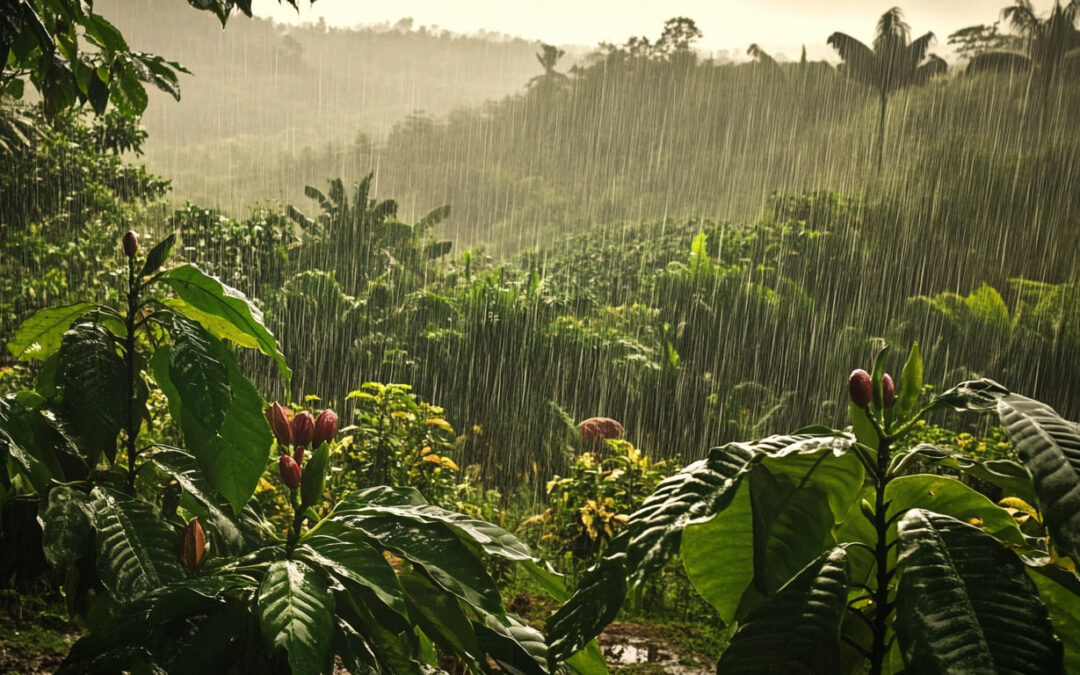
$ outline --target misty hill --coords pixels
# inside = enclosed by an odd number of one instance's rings
[[[238,15],[224,31],[212,13],[191,11],[187,3],[174,0],[99,0],[94,7],[129,37],[133,48],[159,54],[188,68],[194,75],[182,77],[182,101],[178,103],[156,91],[142,122],[151,136],[146,148],[152,166],[168,174],[178,148],[205,143],[220,150],[248,135],[290,153],[331,140],[354,139],[359,130],[378,134],[417,110],[440,116],[461,105],[472,105],[519,90],[537,70],[535,43],[488,32],[466,37],[404,19],[396,24],[352,29],[331,28],[323,23],[288,26]]]

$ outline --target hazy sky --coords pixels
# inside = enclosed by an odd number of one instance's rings
[[[279,6],[276,0],[255,0],[255,13],[285,22],[314,21],[323,16],[330,25],[345,27],[395,21],[412,16],[416,25],[434,25],[457,32],[467,33],[483,29],[554,43],[593,46],[602,41],[621,43],[633,34],[656,38],[665,19],[675,16],[692,17],[705,35],[699,46],[705,50],[744,50],[753,41],[772,51],[783,51],[791,58],[797,57],[799,46],[805,43],[812,58],[832,53],[824,44],[829,33],[839,30],[868,41],[872,36],[875,22],[882,13],[899,2],[916,36],[932,30],[939,39],[939,50],[944,51],[947,35],[961,27],[998,20],[1001,8],[1012,0],[739,0],[666,0],[658,3],[635,0],[397,0],[385,3],[366,0],[319,0],[312,6],[304,4],[299,14],[287,5]],[[1052,0],[1035,0],[1036,9],[1047,10],[1052,4]]]

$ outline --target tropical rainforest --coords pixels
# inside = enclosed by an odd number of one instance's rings
[[[829,60],[789,59],[760,47],[706,56],[695,20],[673,16],[652,34],[580,49],[485,32],[465,36],[410,20],[350,29],[255,19],[251,0],[4,0],[0,8],[0,603],[0,671],[26,673],[871,673],[1080,673],[1080,251],[1080,0],[987,7],[985,21],[938,37],[886,7],[867,41],[839,31],[820,36]],[[311,2],[278,0],[303,16]]]

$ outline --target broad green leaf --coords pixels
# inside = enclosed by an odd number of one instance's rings
[[[781,452],[762,458],[750,473],[750,486],[743,482],[729,507],[707,522],[689,527],[684,532],[680,554],[691,581],[700,594],[716,608],[725,623],[733,623],[745,591],[753,579],[761,592],[770,593],[831,546],[834,522],[842,520],[858,501],[864,478],[864,471],[857,457],[844,451],[851,442],[850,436],[837,436],[835,447],[811,447],[809,452]]]
[[[996,406],[1000,420],[1021,460],[1031,475],[1046,525],[1059,551],[1076,561],[1080,559],[1080,426],[1061,418],[1049,405],[1015,394],[1008,394],[998,398]]]
[[[734,635],[717,666],[718,673],[817,673],[828,675],[836,674],[840,658],[840,627],[844,617],[848,593],[845,550],[837,547],[811,563],[767,601],[751,610]]]
[[[96,308],[93,303],[79,303],[70,305],[45,309],[37,312],[22,323],[7,343],[8,351],[17,359],[30,359],[45,360],[59,349],[65,332],[75,320]]]
[[[898,526],[900,575],[897,589],[895,630],[909,671],[918,673],[1001,672],[1038,675],[1063,673],[1063,649],[1055,636],[1048,614],[1020,559],[987,534],[956,519],[922,509],[912,509],[901,518]]]
[[[346,531],[339,537],[317,535],[305,538],[296,551],[298,556],[336,576],[368,588],[387,606],[407,618],[403,591],[396,574],[381,551],[375,549],[362,537]]]
[[[507,672],[528,675],[544,675],[548,672],[547,667],[548,660],[547,647],[543,634],[512,616],[500,617],[485,615],[483,624],[474,621],[473,627],[481,648],[498,664]]]
[[[232,401],[228,368],[216,355],[224,350],[221,346],[212,344],[218,340],[208,333],[197,323],[183,316],[174,315],[170,328],[171,343],[169,370],[170,380],[180,396],[184,413],[199,419],[206,433],[216,433],[220,428]]]
[[[897,419],[902,421],[907,419],[914,410],[922,390],[923,376],[923,363],[917,342],[914,342],[903,368],[900,380],[900,388],[897,394],[896,405]]]
[[[411,488],[393,488],[381,486],[365,490],[352,492],[345,496],[334,509],[338,516],[362,513],[374,514],[385,513],[414,519],[424,522],[439,522],[448,525],[462,540],[479,546],[486,554],[516,562],[556,599],[563,602],[567,596],[560,576],[549,568],[546,562],[535,557],[527,546],[511,533],[489,522],[473,519],[459,513],[446,510],[426,503],[420,493]]]
[[[72,563],[91,552],[94,537],[92,517],[93,513],[88,495],[64,486],[58,486],[50,490],[47,502],[43,505],[40,518],[42,526],[42,549],[46,559],[56,572],[64,573]]]
[[[211,539],[218,547],[220,553],[239,554],[244,547],[245,537],[238,522],[230,513],[231,508],[229,504],[217,495],[198,467],[197,459],[192,455],[176,448],[159,446],[146,458],[152,461],[165,473],[171,475],[181,486],[185,494],[191,495],[205,510],[205,515],[198,513]]]
[[[180,421],[187,447],[196,458],[207,480],[231,505],[235,514],[239,514],[255,490],[259,479],[266,467],[272,442],[272,434],[263,413],[263,401],[254,387],[239,371],[232,356],[218,340],[211,343],[212,355],[226,366],[232,396],[230,406],[219,429],[213,431],[207,428],[201,418],[187,409],[175,383],[171,381],[169,347],[160,347],[151,362],[156,382],[169,399],[170,414]]]
[[[1030,474],[1024,466],[1012,460],[978,460],[965,455],[944,450],[928,444],[921,444],[905,452],[921,459],[933,462],[938,465],[950,468],[1001,488],[1004,495],[1017,497],[1031,504],[1038,502]]]
[[[170,256],[176,240],[176,234],[170,234],[155,245],[148,254],[140,275],[142,277],[146,277],[154,273],[163,266]]]
[[[366,638],[346,621],[339,618],[335,621],[334,644],[334,652],[336,656],[341,658],[343,667],[352,675],[379,675],[380,671],[378,659],[371,649]]]
[[[442,591],[418,571],[414,570],[400,574],[401,583],[406,592],[409,614],[414,624],[438,646],[442,652],[455,655],[473,670],[481,670],[480,664],[485,662],[485,655],[479,644],[471,622],[454,596]]]
[[[102,582],[118,602],[128,602],[154,590],[169,582],[183,579],[186,575],[177,555],[178,533],[161,520],[153,507],[148,503],[97,487],[92,494],[94,515],[97,570]]]
[[[178,296],[197,312],[186,314],[191,318],[202,323],[207,330],[218,337],[231,339],[236,333],[230,330],[223,330],[222,321],[246,336],[244,346],[254,347],[275,361],[287,385],[292,375],[284,356],[278,349],[275,338],[264,325],[262,312],[239,291],[226,285],[188,263],[172,269],[161,276],[160,280],[174,290]],[[210,315],[222,320],[202,322],[203,315]],[[184,307],[173,305],[174,310],[184,312]]]
[[[1025,539],[1016,522],[1007,511],[995,504],[985,496],[952,477],[927,474],[918,474],[896,478],[887,485],[885,498],[889,505],[888,513],[891,518],[908,509],[922,508],[946,515],[977,527],[1004,544],[1019,547],[1025,546]]]
[[[775,476],[760,464],[751,471],[750,479],[753,528],[754,582],[759,593],[770,595],[833,544],[832,530],[834,521],[829,505],[828,494],[813,484],[797,484],[786,476]]]
[[[1040,599],[1047,609],[1055,632],[1063,644],[1065,671],[1069,673],[1080,673],[1080,596],[1036,570],[1028,568],[1028,573],[1038,589]]]
[[[740,600],[754,578],[754,528],[749,484],[744,482],[727,508],[708,521],[687,527],[683,533],[680,555],[688,576],[696,591],[715,608],[726,626],[734,623]]]
[[[376,542],[378,546],[391,551],[415,564],[420,565],[437,584],[468,603],[500,616],[506,614],[498,590],[479,557],[462,542],[455,533],[442,523],[425,523],[395,515],[362,516],[332,517],[334,521],[355,529]]]
[[[41,451],[33,419],[37,411],[28,410],[14,395],[0,398],[0,459],[9,458],[14,464],[15,470],[24,477],[38,494],[46,494],[54,478],[64,479],[59,462],[52,453]]]
[[[102,453],[111,461],[115,459],[117,437],[124,425],[127,402],[126,397],[130,384],[126,382],[124,359],[117,352],[117,346],[114,336],[98,324],[80,323],[65,333],[59,353],[60,363],[59,379],[64,397],[62,409],[63,417],[72,431],[81,438],[87,451],[89,465],[94,466]]]
[[[603,654],[596,640],[592,641],[565,661],[565,666],[578,675],[608,675],[609,671]]]
[[[813,455],[819,449],[841,457],[852,440],[848,435],[824,434],[808,434],[771,436],[752,443],[734,443],[712,450],[707,458],[694,463],[661,482],[657,489],[630,518],[627,524],[611,541],[603,558],[585,575],[576,593],[558,609],[548,622],[549,645],[554,659],[564,659],[580,649],[614,619],[623,601],[627,585],[634,586],[661,568],[679,549],[684,528],[707,521],[728,507],[735,495],[740,482],[754,464],[766,457],[791,456],[794,464],[809,459],[811,464],[823,455]],[[613,575],[628,575],[626,580],[616,580]]]
[[[283,560],[271,564],[259,588],[257,603],[263,637],[271,650],[284,649],[287,653],[289,665],[293,673],[319,673],[329,670],[334,621],[334,596],[327,588],[325,580],[306,564],[296,560]]]
[[[601,560],[584,573],[574,594],[549,617],[546,624],[550,661],[552,666],[566,660],[586,647],[617,615],[624,602],[627,590],[626,554],[619,548],[625,545],[625,540],[618,540],[618,535],[610,542]]]

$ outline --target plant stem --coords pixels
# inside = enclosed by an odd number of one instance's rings
[[[128,276],[127,311],[125,319],[126,330],[125,343],[125,361],[126,371],[125,386],[129,389],[126,393],[125,419],[127,455],[128,459],[128,492],[134,495],[137,470],[136,462],[137,454],[136,444],[139,424],[135,418],[136,380],[135,337],[139,290],[135,258],[131,256],[128,260]]]
[[[286,549],[290,554],[298,542],[304,517],[304,514],[297,499],[297,489],[291,489],[290,501],[294,512],[294,516],[288,533]]]
[[[870,657],[870,675],[880,675],[887,655],[886,637],[888,626],[888,618],[892,608],[889,599],[889,583],[892,574],[889,568],[889,548],[887,540],[889,524],[887,515],[888,503],[885,499],[885,491],[890,479],[888,472],[890,457],[890,440],[881,436],[877,453],[879,475],[876,486],[874,516],[872,521],[875,531],[874,557],[875,561],[876,585],[873,594],[874,615],[873,620],[873,636]]]

